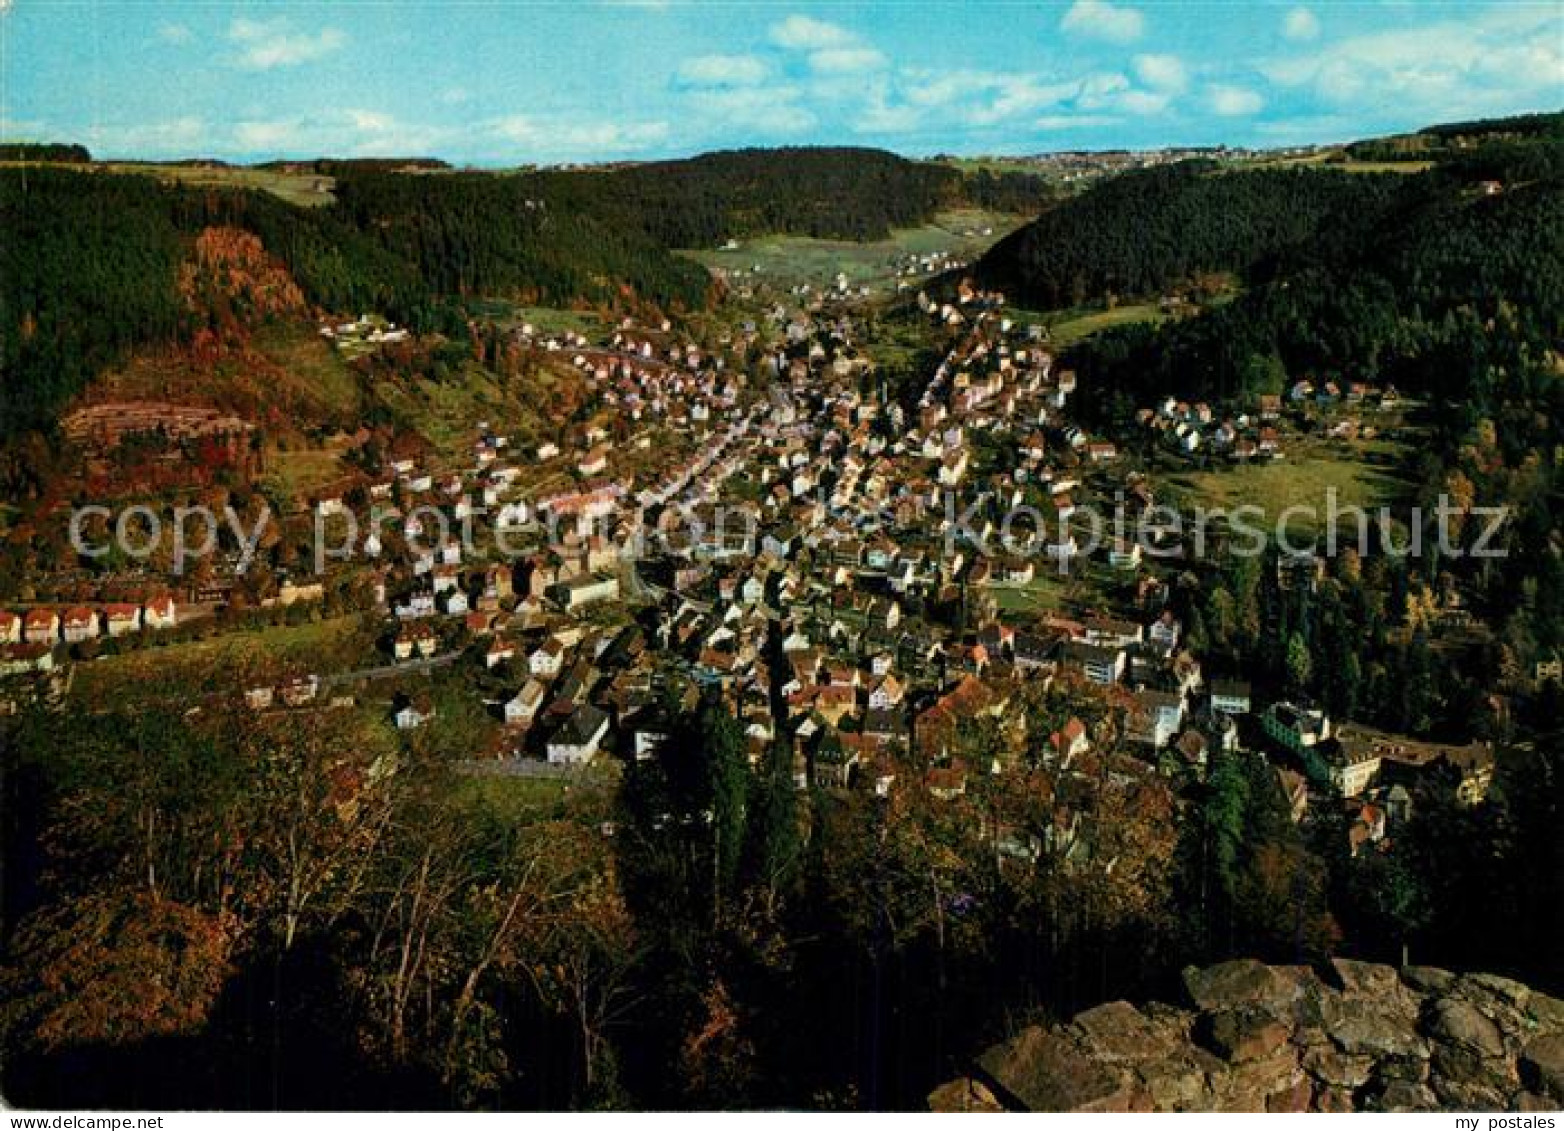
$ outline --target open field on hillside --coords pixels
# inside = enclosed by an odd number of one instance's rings
[[[1128,303],[1109,309],[1082,313],[1066,312],[1043,316],[1042,323],[1049,331],[1049,342],[1058,347],[1067,346],[1102,330],[1138,322],[1163,323],[1171,317],[1162,311],[1156,303]]]
[[[359,382],[340,354],[318,335],[297,324],[279,324],[259,328],[252,340],[266,355],[278,363],[285,373],[302,391],[306,391],[331,408],[340,411],[352,411],[359,403]]]
[[[1299,156],[1264,156],[1251,161],[1240,163],[1240,168],[1291,168],[1308,167],[1337,169],[1345,172],[1366,173],[1393,173],[1412,174],[1422,172],[1432,167],[1434,163],[1430,160],[1378,161],[1360,160],[1345,156],[1341,150],[1332,150]]]
[[[482,299],[473,301],[474,313],[504,328],[518,328],[529,323],[537,334],[574,332],[589,336],[601,334],[608,322],[595,311],[521,305],[498,299]]]
[[[194,186],[257,189],[268,192],[290,203],[305,206],[320,206],[333,203],[334,178],[308,173],[296,173],[245,167],[208,167],[129,163],[114,163],[107,166],[111,171],[149,174],[165,180]]]
[[[267,456],[266,474],[262,478],[271,482],[282,496],[288,499],[305,501],[341,480],[350,469],[342,461],[339,447],[311,448],[272,451]]]
[[[702,264],[726,272],[735,285],[767,285],[785,290],[804,283],[817,288],[832,285],[838,272],[844,273],[852,287],[867,286],[880,295],[894,288],[897,261],[903,257],[943,252],[968,261],[1026,221],[1021,216],[966,208],[938,214],[931,223],[915,228],[895,230],[888,239],[863,243],[796,236],[771,236],[742,241],[736,249],[692,250],[681,252]]]
[[[232,350],[214,360],[203,359],[190,350],[142,351],[99,377],[90,388],[91,402],[150,400],[209,405],[232,412],[271,431],[289,432],[303,420],[349,423],[356,419],[360,405],[359,381],[327,343],[303,323],[279,323],[257,329],[243,348]]]
[[[1407,445],[1391,441],[1375,441],[1344,448],[1320,447],[1297,451],[1276,462],[1176,473],[1165,480],[1180,502],[1231,511],[1241,506],[1259,506],[1265,514],[1264,525],[1270,530],[1290,507],[1309,508],[1309,512],[1288,516],[1288,530],[1295,534],[1322,533],[1329,509],[1330,492],[1335,491],[1336,508],[1361,507],[1373,513],[1374,508],[1393,506],[1406,500],[1412,485],[1402,470],[1407,454]]]
[[[165,646],[152,645],[120,655],[109,656],[77,666],[71,695],[89,704],[111,702],[123,696],[204,695],[237,690],[251,677],[258,681],[281,678],[287,674],[324,673],[354,669],[382,662],[374,648],[376,631],[355,614],[321,621],[259,628]]]
[[[149,175],[168,182],[205,187],[257,189],[268,192],[290,203],[305,206],[319,206],[333,203],[334,178],[306,172],[293,172],[237,166],[223,167],[192,166],[135,162],[107,162],[74,167],[114,173]]]
[[[486,810],[497,817],[520,821],[545,817],[559,810],[562,804],[573,795],[612,789],[619,777],[618,763],[611,759],[572,773],[558,773],[547,767],[527,767],[531,772],[508,772],[504,769],[472,772],[465,777],[454,798],[455,804]]]
[[[521,448],[539,442],[560,398],[569,399],[568,384],[580,380],[564,361],[542,364],[536,372],[504,386],[494,374],[473,362],[463,366],[447,380],[379,381],[373,393],[411,427],[425,436],[445,463],[469,460],[477,422],[486,421],[497,431],[509,435],[513,444]]]
[[[1239,294],[1241,289],[1236,279],[1225,275],[1211,274],[1203,279],[1209,296],[1197,302],[1191,301],[1175,313],[1164,312],[1159,301],[1122,301],[1111,307],[1101,305],[1038,311],[1017,307],[1011,308],[1010,315],[1017,323],[1040,323],[1048,332],[1048,341],[1056,347],[1065,347],[1106,329],[1142,322],[1160,324],[1176,317],[1189,317],[1230,302]]]
[[[1032,581],[1018,586],[996,586],[989,590],[999,611],[1004,615],[1027,614],[1040,614],[1058,611],[1063,605],[1067,593],[1080,586],[1074,579],[1060,574],[1052,562],[1039,558],[1036,564],[1036,573]]]

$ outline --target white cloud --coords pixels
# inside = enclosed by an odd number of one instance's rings
[[[690,97],[692,109],[697,116],[723,129],[736,127],[766,137],[798,135],[818,124],[814,113],[802,104],[802,91],[795,85],[716,88],[693,92]]]
[[[1132,62],[1137,77],[1146,85],[1159,91],[1174,93],[1182,91],[1187,86],[1187,72],[1182,60],[1171,54],[1142,54],[1135,56]]]
[[[43,139],[52,133],[59,133],[51,128],[48,123],[38,119],[19,119],[0,114],[0,139],[10,141]]]
[[[1145,118],[1168,112],[1188,79],[1181,62],[1170,56],[1147,56],[1136,62],[1137,82],[1121,72],[1093,72],[1072,79],[1027,72],[1006,72],[969,69],[943,71],[906,69],[871,83],[865,106],[853,127],[861,132],[945,136],[957,131],[991,135],[1010,143],[1027,131],[1055,131],[1116,124],[1131,118]]]
[[[1227,117],[1251,115],[1259,111],[1264,106],[1264,101],[1260,94],[1247,88],[1231,84],[1213,83],[1206,87],[1206,100],[1208,108],[1217,115]]]
[[[785,48],[804,50],[816,50],[845,46],[853,43],[854,35],[841,26],[806,16],[795,14],[773,26],[770,33],[772,41]]]
[[[1076,82],[1044,80],[1041,76],[1023,73],[994,72],[968,69],[936,72],[913,71],[902,73],[899,92],[900,104],[916,109],[919,118],[975,127],[989,126],[1022,119],[1045,108],[1058,106],[1079,94],[1080,84]],[[895,106],[886,106],[882,112],[886,117],[894,113]]]
[[[391,115],[376,111],[360,109],[350,109],[345,111],[348,120],[355,129],[366,132],[384,133],[395,129],[397,122]]]
[[[1261,73],[1278,85],[1309,90],[1330,107],[1353,109],[1369,98],[1378,105],[1395,106],[1400,114],[1431,120],[1506,113],[1557,105],[1564,86],[1564,18],[1557,9],[1516,6],[1487,9],[1470,19],[1449,20],[1348,37],[1323,44],[1316,49],[1260,62]]]
[[[295,121],[273,120],[246,120],[236,124],[233,131],[233,138],[242,151],[270,154],[297,148],[303,133],[301,124]]]
[[[1089,75],[1079,82],[1076,94],[1070,101],[1070,108],[1079,111],[1104,113],[1118,115],[1150,116],[1165,111],[1171,103],[1171,93],[1163,91],[1151,91],[1135,87],[1125,75],[1115,72],[1102,72]]]
[[[767,77],[767,67],[761,59],[751,55],[732,55],[712,54],[693,57],[684,61],[677,70],[677,77],[684,84],[703,87],[750,86],[761,82]]]
[[[1109,106],[1130,87],[1129,81],[1123,74],[1106,72],[1089,75],[1081,81],[1075,101],[1078,106],[1087,109],[1099,109]]]
[[[883,91],[873,96],[854,124],[854,128],[858,133],[875,134],[896,134],[912,132],[927,123],[927,113],[923,108],[906,102],[892,102]]]
[[[671,130],[664,121],[618,122],[508,115],[459,126],[404,121],[387,112],[369,108],[348,108],[309,115],[239,121],[213,150],[241,156],[431,156],[458,146],[488,161],[591,161],[644,152],[665,143]]]
[[[804,52],[808,68],[818,76],[844,76],[879,70],[887,66],[890,62],[882,52],[863,41],[858,35],[839,25],[801,15],[792,15],[771,28],[770,35],[772,42],[790,51]],[[863,94],[862,88],[847,88],[835,91],[825,90],[825,94]]]
[[[260,20],[238,17],[231,24],[228,38],[240,48],[237,61],[241,67],[258,70],[295,65],[320,58],[340,48],[346,37],[337,29],[328,27],[314,33],[295,31],[286,19]]]
[[[808,58],[810,68],[817,72],[828,74],[847,74],[879,69],[887,64],[888,60],[879,50],[865,46],[851,46],[822,49],[811,53]]]
[[[1286,13],[1283,24],[1283,33],[1287,39],[1297,41],[1306,41],[1318,38],[1320,31],[1320,24],[1318,19],[1310,9],[1301,6],[1293,8]]]
[[[1162,113],[1171,105],[1171,96],[1166,93],[1132,89],[1121,94],[1116,101],[1117,107],[1126,113],[1138,116],[1150,116]]]
[[[1060,28],[1067,33],[1114,43],[1128,43],[1140,38],[1144,30],[1144,17],[1138,10],[1113,4],[1105,0],[1076,0],[1061,19]]]
[[[188,26],[182,23],[172,22],[166,22],[159,25],[157,33],[158,38],[167,43],[178,45],[188,44],[194,40],[194,34]]]
[[[272,119],[249,119],[236,122],[227,138],[219,139],[217,151],[246,156],[430,156],[457,139],[457,135],[447,128],[403,121],[388,113],[366,108],[350,108],[313,114]]]

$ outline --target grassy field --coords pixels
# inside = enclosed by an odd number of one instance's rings
[[[342,479],[349,471],[337,448],[274,450],[267,455],[267,471],[264,477],[285,498],[303,501]]]
[[[1380,441],[1345,449],[1305,451],[1276,462],[1177,473],[1164,480],[1183,503],[1230,510],[1243,506],[1262,507],[1266,527],[1272,529],[1289,507],[1308,507],[1311,513],[1288,515],[1288,530],[1298,536],[1322,532],[1333,490],[1337,508],[1358,507],[1370,509],[1404,502],[1412,485],[1400,470],[1407,453],[1402,445]]]
[[[1140,322],[1160,323],[1168,320],[1170,316],[1162,312],[1156,303],[1129,303],[1106,310],[1083,312],[1063,312],[1045,316],[1040,320],[1049,328],[1050,342],[1057,346],[1067,346],[1104,329]]]
[[[360,399],[359,381],[336,351],[320,336],[293,324],[278,324],[259,328],[252,339],[257,348],[279,365],[300,394],[307,394],[325,407],[340,412],[352,412],[358,407]]]
[[[517,327],[526,321],[537,333],[581,333],[589,338],[599,335],[608,327],[608,321],[594,310],[561,310],[557,307],[520,307],[516,304],[497,299],[489,299],[479,305],[479,313],[504,327]]]
[[[110,172],[150,175],[165,181],[201,187],[257,189],[268,192],[290,203],[305,206],[319,206],[333,203],[334,179],[309,173],[295,173],[237,166],[229,167],[201,167],[132,162],[110,162],[87,167]]]
[[[277,678],[289,672],[321,674],[375,664],[374,634],[357,615],[322,621],[225,633],[211,639],[150,647],[77,665],[72,694],[88,704],[113,702],[129,693],[140,695],[197,696],[236,690],[249,679]]]
[[[1024,614],[1040,614],[1058,611],[1065,603],[1067,596],[1077,584],[1071,578],[1060,574],[1055,563],[1039,558],[1035,565],[1036,576],[1026,585],[993,587],[990,591],[1000,612],[1007,615]]]
[[[485,809],[502,818],[526,821],[556,812],[571,795],[611,787],[617,779],[617,764],[606,757],[583,773],[569,776],[520,776],[495,773],[471,773],[465,777],[456,796],[457,803]]]
[[[681,252],[704,265],[726,271],[737,282],[787,289],[804,283],[816,288],[831,285],[839,271],[846,274],[852,287],[866,285],[879,294],[894,288],[896,261],[903,256],[945,252],[965,260],[975,256],[1024,222],[1024,218],[1002,213],[965,209],[940,213],[931,223],[915,228],[895,230],[888,239],[863,243],[796,236],[772,236],[743,241],[737,249],[691,250]]]
[[[1425,171],[1433,166],[1434,162],[1426,160],[1388,161],[1366,161],[1345,157],[1341,150],[1329,150],[1301,156],[1285,156],[1263,157],[1253,161],[1241,163],[1238,168],[1278,168],[1323,167],[1358,173],[1390,173],[1411,174]]]
[[[523,447],[537,441],[545,424],[548,404],[555,388],[562,382],[581,380],[562,360],[556,366],[544,365],[521,386],[505,389],[493,374],[473,363],[463,367],[460,374],[444,381],[384,381],[376,385],[374,394],[430,440],[437,452],[448,462],[469,460],[477,422],[485,420],[494,428],[510,435],[514,444]]]

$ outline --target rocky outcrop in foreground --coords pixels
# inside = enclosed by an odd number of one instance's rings
[[[1183,973],[1190,1006],[1110,1002],[1080,1013],[1066,1024],[1031,1028],[983,1053],[970,1076],[947,1083],[930,1095],[930,1106],[937,1111],[1141,1111],[1556,1110],[1564,1105],[1564,1003],[1509,979],[1485,974],[1456,975],[1433,967],[1396,968],[1337,959],[1323,971],[1240,960]]]

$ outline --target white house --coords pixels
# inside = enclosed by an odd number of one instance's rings
[[[409,702],[399,709],[395,714],[394,718],[397,729],[405,731],[420,728],[436,714],[433,705],[426,702]]]
[[[1180,696],[1166,692],[1147,690],[1136,693],[1130,712],[1128,736],[1131,740],[1143,742],[1160,749],[1170,742],[1182,724],[1185,704]]]
[[[1181,623],[1170,611],[1166,611],[1148,627],[1149,644],[1164,654],[1170,654],[1177,646],[1181,632]]]
[[[100,624],[97,612],[85,607],[74,607],[66,611],[62,620],[63,637],[67,643],[77,643],[96,638],[100,635]]]
[[[1090,682],[1107,685],[1118,682],[1122,677],[1125,669],[1126,657],[1124,649],[1116,647],[1110,648],[1072,641],[1066,645],[1064,654],[1066,660],[1078,665]]]
[[[23,618],[22,639],[25,643],[54,645],[59,639],[61,622],[59,613],[51,609],[35,608],[26,612]]]
[[[1248,714],[1251,709],[1251,692],[1248,682],[1229,680],[1213,680],[1211,687],[1210,705],[1213,712],[1228,715]]]
[[[588,605],[617,598],[620,594],[619,579],[615,576],[599,576],[587,575],[569,580],[554,587],[554,597],[565,610],[572,611]]]
[[[609,727],[608,715],[587,703],[578,707],[547,743],[547,759],[553,765],[581,765],[590,761],[598,752]]]
[[[131,604],[114,604],[104,607],[103,614],[105,630],[110,637],[118,637],[138,631],[141,626],[139,606]]]
[[[148,602],[143,609],[143,626],[150,629],[158,629],[175,627],[177,620],[177,609],[173,598],[165,595]]]
[[[517,694],[505,703],[503,709],[505,723],[509,726],[520,726],[531,722],[543,705],[546,694],[546,686],[537,679],[527,681]]]
[[[876,710],[887,710],[900,705],[905,697],[905,689],[901,682],[892,674],[887,674],[873,688],[869,696],[869,708]]]

